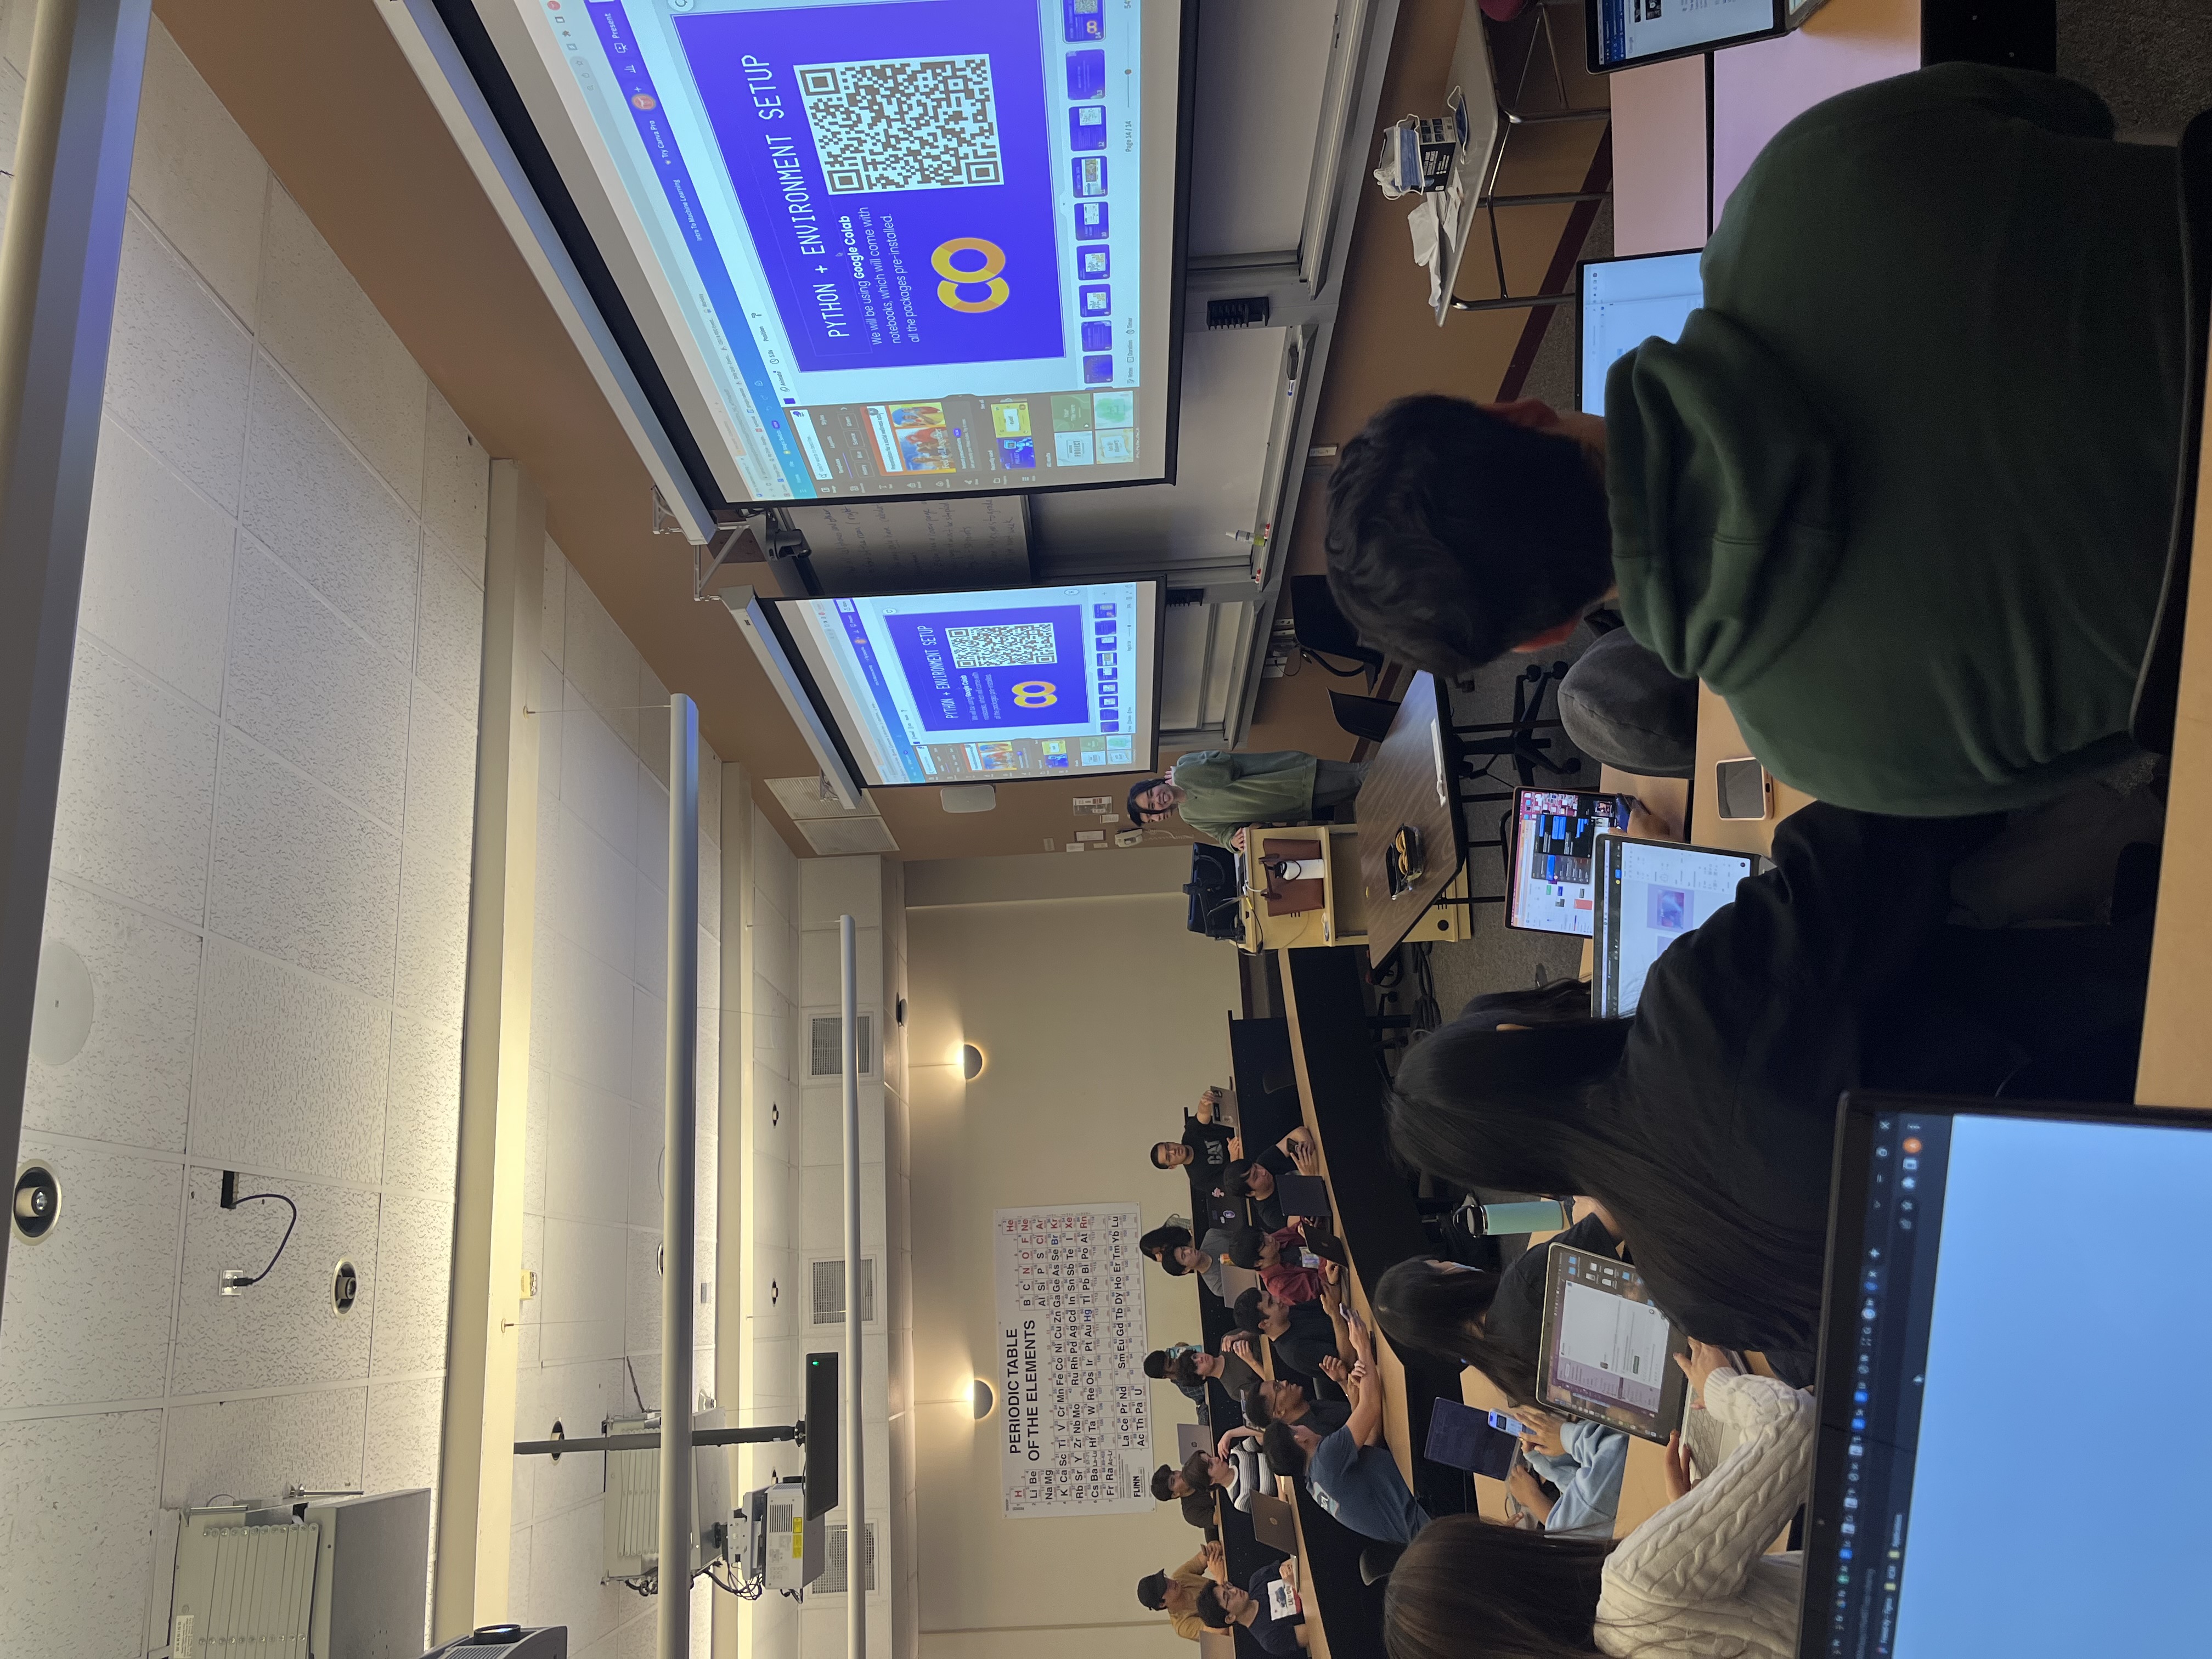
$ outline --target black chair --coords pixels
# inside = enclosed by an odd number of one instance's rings
[[[1542,716],[1546,692],[1552,684],[1564,678],[1570,665],[1561,659],[1548,665],[1531,664],[1515,682],[1514,714],[1510,720],[1454,727],[1459,748],[1471,774],[1486,776],[1488,766],[1475,764],[1479,757],[1511,760],[1522,787],[1534,787],[1536,769],[1563,777],[1580,770],[1580,758],[1554,759],[1550,753],[1551,739],[1534,736],[1538,730],[1560,728],[1560,720]],[[1469,796],[1469,802],[1504,798],[1501,796]]]
[[[1302,657],[1337,678],[1350,678],[1364,676],[1370,690],[1375,684],[1384,661],[1382,653],[1361,643],[1356,629],[1337,607],[1324,575],[1302,575],[1291,578],[1293,633]],[[1328,656],[1348,658],[1361,666],[1349,669],[1340,668],[1327,659]]]
[[[2166,755],[2172,751],[2189,588],[2205,400],[2208,319],[2212,319],[2212,111],[2194,117],[2182,134],[2179,147],[2179,206],[2183,235],[2185,316],[2184,356],[2185,380],[2179,462],[2166,571],[2149,643],[2139,672],[2130,720],[2130,733],[2142,748]]]
[[[1396,702],[1330,690],[1329,696],[1333,715],[1340,728],[1358,738],[1380,743],[1385,738],[1400,706]]]
[[[1235,857],[1229,850],[1205,842],[1193,843],[1192,879],[1182,889],[1188,899],[1187,925],[1188,931],[1218,939],[1240,940],[1243,935],[1240,898]]]

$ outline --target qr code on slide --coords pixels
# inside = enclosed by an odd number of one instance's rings
[[[1054,628],[1050,623],[1027,623],[984,626],[948,627],[944,630],[955,667],[968,669],[1052,664],[1057,662]]]
[[[938,58],[911,58],[795,66],[800,96],[813,131],[817,155],[830,194],[998,185],[1004,180],[989,57],[975,55]]]

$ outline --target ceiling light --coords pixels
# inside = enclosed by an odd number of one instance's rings
[[[975,1419],[981,1421],[989,1417],[995,1407],[995,1395],[992,1383],[978,1377],[973,1383],[973,1408]]]
[[[963,1044],[960,1050],[962,1074],[964,1081],[973,1081],[985,1068],[985,1057],[980,1048],[972,1044]]]

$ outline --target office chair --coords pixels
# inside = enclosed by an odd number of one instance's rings
[[[1340,728],[1358,738],[1380,743],[1385,738],[1400,706],[1398,702],[1330,690],[1329,696],[1333,714]]]
[[[2185,380],[2180,459],[2166,574],[2148,646],[2141,665],[2130,718],[2130,734],[2142,748],[2166,755],[2172,751],[2199,481],[2197,477],[2205,405],[2208,319],[2212,319],[2212,110],[2196,116],[2183,131],[2178,149],[2186,314],[2184,353]]]
[[[1337,607],[1323,575],[1300,575],[1291,578],[1294,635],[1301,656],[1336,678],[1349,678],[1364,675],[1369,688],[1373,688],[1384,661],[1382,653],[1361,643],[1355,628]],[[1325,659],[1328,656],[1349,658],[1361,666],[1342,670]]]
[[[1502,758],[1510,758],[1522,787],[1534,787],[1534,773],[1540,769],[1554,776],[1565,777],[1580,770],[1580,758],[1554,759],[1550,753],[1551,739],[1535,737],[1537,730],[1561,727],[1561,720],[1541,715],[1546,693],[1550,685],[1565,677],[1570,665],[1561,659],[1548,665],[1531,664],[1515,682],[1514,713],[1511,720],[1454,727],[1457,742],[1468,771],[1474,776],[1488,775],[1488,766],[1477,763],[1479,757],[1488,757],[1491,764]],[[1465,796],[1468,803],[1505,799],[1502,796]]]

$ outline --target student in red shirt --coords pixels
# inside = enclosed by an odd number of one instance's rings
[[[1249,1225],[1231,1231],[1227,1254],[1233,1265],[1258,1272],[1263,1287],[1279,1301],[1287,1304],[1319,1301],[1322,1293],[1323,1279],[1318,1268],[1303,1265],[1306,1250],[1303,1230],[1295,1224],[1268,1234]]]

